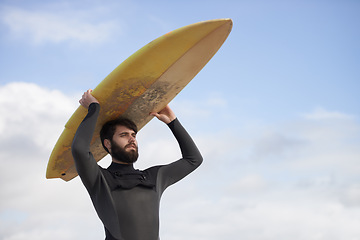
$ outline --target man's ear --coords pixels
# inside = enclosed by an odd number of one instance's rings
[[[111,153],[111,141],[108,139],[104,139],[104,144],[106,148],[107,148],[110,153]]]

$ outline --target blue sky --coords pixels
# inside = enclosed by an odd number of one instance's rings
[[[0,5],[0,159],[3,166],[0,176],[0,239],[8,240],[35,239],[80,239],[85,235],[89,240],[103,238],[102,227],[78,178],[68,183],[44,178],[48,157],[67,120],[78,105],[78,99],[86,89],[93,88],[127,57],[152,40],[174,29],[200,21],[221,18],[232,18],[234,25],[231,34],[217,54],[171,104],[180,119],[193,136],[205,158],[203,167],[164,194],[161,213],[161,235],[163,239],[236,239],[240,236],[245,239],[359,239],[360,209],[360,103],[360,67],[359,1],[279,1],[244,1],[240,0],[208,1],[81,1],[11,1],[1,0]],[[141,131],[139,168],[170,162],[179,157],[177,147],[166,127],[154,120]],[[100,164],[109,165],[108,157]]]

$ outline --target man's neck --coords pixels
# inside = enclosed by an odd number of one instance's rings
[[[112,162],[119,164],[127,165],[131,165],[131,163],[128,163],[120,161],[114,158],[112,158]]]

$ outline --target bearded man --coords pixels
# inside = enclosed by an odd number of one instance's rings
[[[168,125],[178,142],[182,155],[181,159],[166,165],[159,165],[143,170],[136,170],[133,165],[138,159],[137,127],[130,119],[117,119],[105,123],[101,130],[100,135],[104,149],[112,156],[112,164],[106,169],[99,166],[90,151],[90,143],[100,109],[100,105],[97,99],[91,95],[91,90],[87,90],[79,101],[81,105],[88,109],[88,113],[78,128],[72,144],[72,152],[78,173],[89,194],[98,215],[104,225],[106,240],[159,240],[159,208],[161,195],[166,188],[180,180],[198,167],[202,162],[202,157],[191,137],[182,126],[172,110],[167,106],[158,113],[149,113]]]

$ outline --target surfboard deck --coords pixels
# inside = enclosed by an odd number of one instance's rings
[[[122,116],[134,120],[139,130],[147,124],[153,117],[148,114],[152,112],[158,112],[168,104],[196,75],[214,55],[222,45],[228,36],[232,28],[232,19],[217,19],[191,24],[168,33],[147,44],[124,61],[116,68],[93,90],[92,94],[100,101],[101,108],[91,143],[90,149],[97,162],[107,155],[101,144],[99,133],[102,126],[105,122]],[[53,149],[47,167],[46,178],[60,178],[68,182],[78,175],[71,152],[71,146],[76,130],[87,113],[87,109],[80,105],[67,122],[63,131]]]

